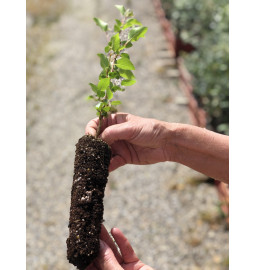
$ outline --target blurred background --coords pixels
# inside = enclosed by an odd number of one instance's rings
[[[102,53],[107,41],[104,34],[94,23],[93,17],[98,17],[112,24],[120,15],[114,4],[123,4],[134,11],[136,18],[149,28],[146,37],[140,40],[129,52],[136,69],[137,83],[118,95],[123,104],[119,110],[145,117],[151,117],[171,122],[191,123],[187,98],[179,86],[179,74],[174,55],[169,49],[153,6],[153,1],[147,0],[133,1],[93,0],[27,0],[27,270],[67,270],[75,269],[66,259],[66,239],[68,235],[68,225],[75,145],[79,138],[83,136],[86,123],[95,116],[92,102],[87,102],[86,97],[91,92],[88,82],[96,83],[101,69],[97,53]],[[216,188],[206,177],[184,166],[173,163],[161,163],[153,165],[141,166],[127,165],[110,174],[104,201],[105,207],[104,217],[106,228],[119,227],[127,236],[140,259],[155,269],[167,270],[172,269],[228,269],[228,233],[225,215],[222,211]],[[191,0],[175,1],[161,1],[167,16],[172,22],[174,31],[184,43],[188,43],[194,47],[191,53],[180,51],[187,67],[194,76],[194,87],[198,99],[208,113],[208,127],[227,134],[228,130],[228,64],[228,7],[226,1],[195,1]]]

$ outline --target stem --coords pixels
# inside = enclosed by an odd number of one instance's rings
[[[99,135],[100,135],[101,131],[102,122],[103,118],[101,114],[101,112],[99,118],[99,123],[97,128],[96,137],[97,139]]]

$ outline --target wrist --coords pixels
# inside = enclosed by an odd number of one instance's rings
[[[177,123],[175,123],[161,122],[162,134],[161,147],[164,153],[165,159],[165,161],[168,161],[177,162],[178,158],[177,157],[178,152],[177,149],[177,140],[176,140],[180,127],[181,124]]]

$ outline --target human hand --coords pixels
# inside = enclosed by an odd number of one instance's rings
[[[110,114],[107,119],[103,119],[101,130],[102,130],[100,137],[110,145],[112,150],[112,159],[109,167],[109,171],[112,171],[126,164],[137,164],[139,165],[152,164],[169,160],[169,150],[167,146],[167,142],[169,139],[169,127],[166,129],[166,123],[155,119],[148,119],[124,113]],[[92,120],[87,124],[85,132],[87,134],[96,135],[96,131],[99,124],[99,119],[97,118]]]
[[[100,243],[100,250],[99,255],[94,261],[94,262],[87,267],[86,270],[146,270],[153,270],[152,268],[146,265],[139,260],[129,242],[122,232],[117,228],[112,228],[111,233],[119,248],[120,254],[115,244],[103,224],[101,228]]]

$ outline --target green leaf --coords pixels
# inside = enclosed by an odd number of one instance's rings
[[[103,69],[107,68],[108,66],[109,68],[110,63],[109,65],[109,60],[107,58],[104,54],[96,54],[99,56],[100,60],[100,64]]]
[[[114,52],[117,52],[120,47],[120,40],[119,33],[117,33],[117,34],[111,37],[112,47]]]
[[[97,91],[97,95],[100,99],[101,98],[105,96],[105,92],[100,90]]]
[[[120,91],[124,91],[124,89],[123,89],[119,86],[116,85],[111,88],[112,92],[115,92],[119,90]]]
[[[131,27],[135,25],[141,25],[142,27],[142,23],[137,20],[133,18],[130,18],[130,20],[129,18],[123,27],[123,30],[127,28]]]
[[[106,69],[102,70],[102,71],[99,75],[99,80],[104,79],[102,78],[107,78],[107,76]]]
[[[120,27],[121,27],[121,23],[122,24],[120,20],[117,19],[115,20],[117,25]]]
[[[131,80],[131,79],[135,79],[135,77],[133,73],[131,72],[133,71],[120,69],[119,70],[120,77],[121,75],[123,78]]]
[[[101,92],[102,91],[106,90],[110,83],[110,78],[104,78],[100,80],[98,84],[98,88]]]
[[[108,106],[104,107],[103,106],[102,110],[107,113],[108,112],[110,111],[110,107]]]
[[[129,54],[125,53],[122,53],[121,56],[122,57],[130,59],[130,58]]]
[[[136,83],[136,80],[123,80],[121,83],[121,85],[126,86],[130,86]]]
[[[125,41],[123,41],[121,42],[121,46],[119,50],[120,51],[126,48],[129,48],[133,46],[133,44],[132,43],[127,41],[126,39]]]
[[[109,100],[113,98],[113,94],[110,88],[108,87],[106,91],[107,95],[107,99]]]
[[[105,52],[108,53],[111,49],[111,48],[108,44],[105,48]]]
[[[121,58],[117,60],[116,66],[124,70],[135,70],[135,68],[131,61],[126,57],[121,57]]]
[[[122,24],[120,20],[116,19],[115,22],[116,20],[116,24],[114,26],[114,31],[116,32],[120,32],[121,30],[121,24]]]
[[[90,100],[94,99],[94,96],[92,95],[90,95],[86,97],[86,100],[90,101]]]
[[[103,105],[103,102],[99,102],[95,107],[98,111],[100,111]]]
[[[126,48],[129,48],[133,46],[134,45],[130,42],[129,41],[126,45]]]
[[[115,106],[118,105],[122,104],[121,101],[117,100],[113,101],[110,103]]]
[[[133,10],[132,12],[129,8],[128,11],[127,9],[124,15],[126,17],[132,17],[133,15]]]
[[[115,5],[115,6],[120,12],[124,17],[124,15],[126,10],[124,6],[122,5]]]
[[[93,18],[96,23],[103,31],[107,31],[108,29],[108,23],[105,22],[98,18]]]
[[[149,28],[145,27],[141,26],[143,27],[136,27],[130,30],[128,35],[128,39],[131,41],[137,41],[139,38],[144,37],[144,36],[148,29]]]
[[[96,93],[97,93],[98,89],[99,88],[95,85],[91,83],[88,84],[90,85],[92,90]]]
[[[121,30],[121,28],[117,25],[115,23],[114,28],[115,33],[116,32],[120,32]]]
[[[118,71],[113,71],[115,72],[111,72],[110,71],[109,76],[111,79],[117,78],[115,79],[119,79],[120,75]]]

